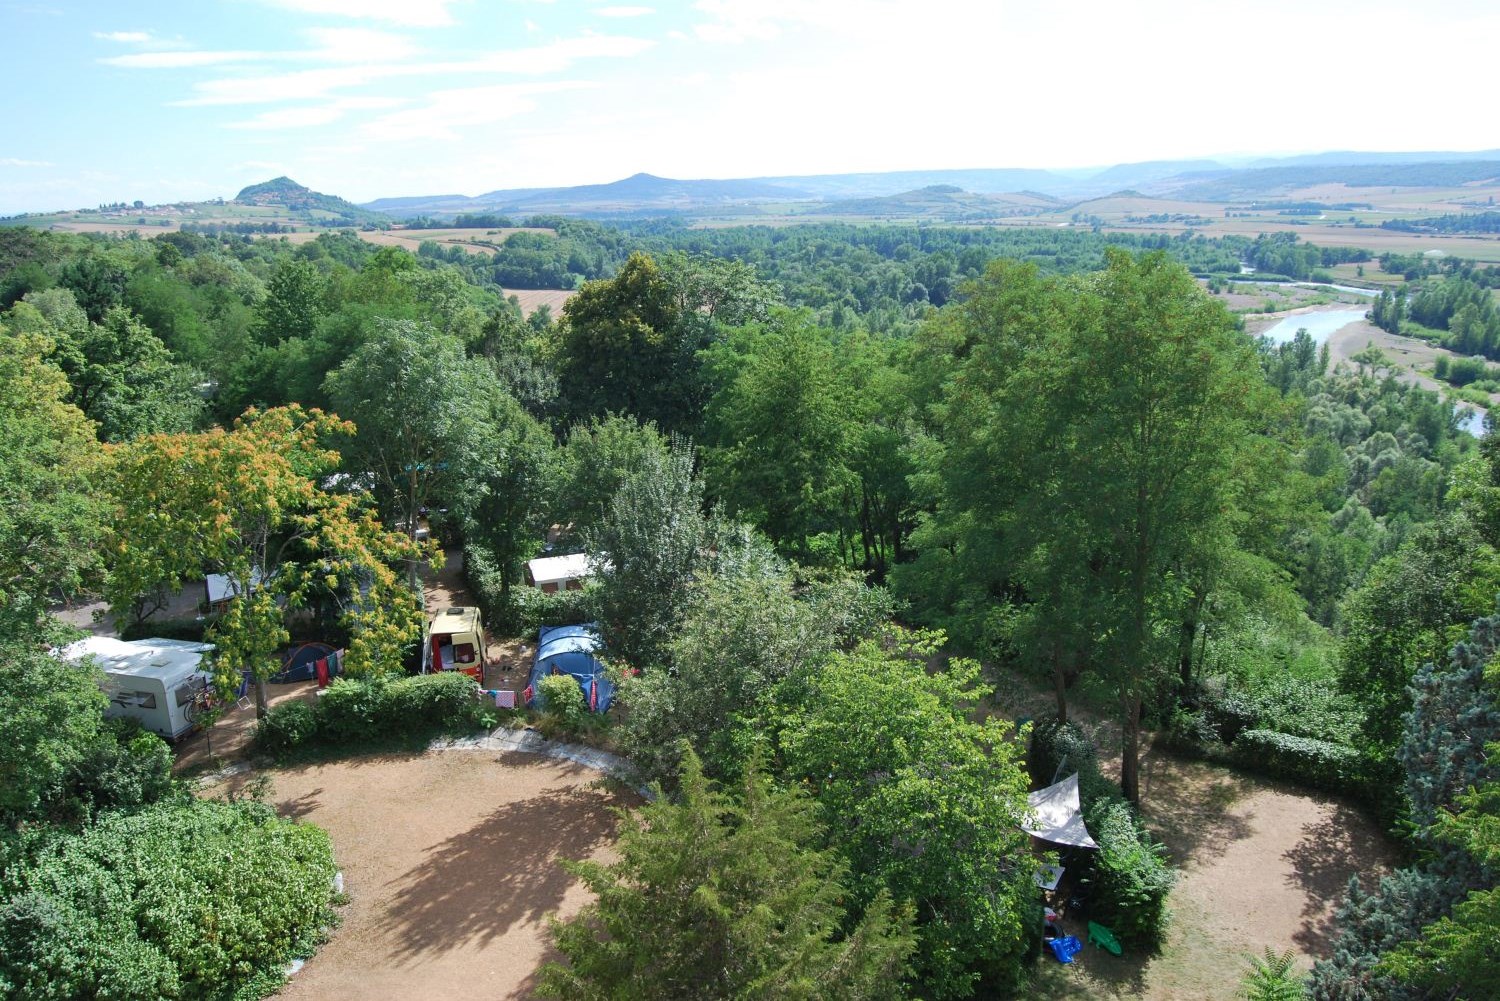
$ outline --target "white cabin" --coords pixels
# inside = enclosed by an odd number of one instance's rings
[[[555,593],[561,590],[581,590],[584,581],[591,576],[588,554],[580,553],[570,555],[538,558],[528,561],[526,575],[527,583],[539,588],[546,593]]]

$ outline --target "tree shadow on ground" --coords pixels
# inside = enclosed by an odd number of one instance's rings
[[[574,879],[559,866],[560,859],[583,859],[613,840],[616,820],[608,807],[630,805],[625,797],[594,787],[561,786],[520,801],[503,804],[470,828],[426,849],[424,861],[386,884],[396,891],[388,913],[399,958],[410,960],[424,954],[485,945],[521,922],[537,922],[558,909]]]
[[[1073,999],[1096,1001],[1101,998],[1140,998],[1147,992],[1146,970],[1154,957],[1128,954],[1118,958],[1092,946],[1086,946],[1069,965],[1060,964],[1047,952],[1039,959],[1031,989],[1026,996],[1046,998],[1050,1001]],[[1067,932],[1077,934],[1082,941],[1087,931],[1064,927]]]
[[[1303,951],[1313,955],[1329,955],[1337,929],[1332,919],[1332,912],[1342,899],[1351,875],[1360,875],[1362,883],[1368,890],[1392,861],[1383,849],[1371,855],[1371,848],[1383,848],[1381,840],[1366,817],[1348,804],[1332,803],[1328,817],[1304,826],[1301,840],[1281,856],[1292,865],[1292,874],[1286,879],[1307,894],[1302,913],[1303,922],[1292,938]]]
[[[1142,762],[1142,787],[1143,813],[1153,834],[1166,845],[1177,865],[1184,867],[1191,863],[1201,863],[1224,854],[1232,843],[1253,837],[1252,816],[1241,815],[1234,810],[1235,804],[1255,790],[1255,782],[1222,768],[1178,757],[1154,748]]]

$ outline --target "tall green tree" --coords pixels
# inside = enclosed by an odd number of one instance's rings
[[[483,365],[465,356],[461,343],[424,324],[406,320],[383,322],[373,337],[327,377],[326,388],[339,415],[354,422],[358,430],[343,459],[346,471],[371,477],[382,515],[416,540],[420,512],[439,501],[463,513],[478,472],[474,452],[494,378]]]
[[[1018,988],[1040,929],[1029,838],[1018,827],[1025,811],[1028,781],[1011,725],[990,719],[976,722],[976,707],[990,692],[979,684],[977,663],[951,660],[945,671],[930,674],[925,667],[936,646],[928,636],[884,646],[870,640],[849,653],[835,653],[819,671],[784,682],[782,715],[773,721],[786,780],[805,784],[815,797],[854,876],[852,886],[861,899],[874,899],[884,892],[915,908],[920,946],[914,958],[914,989],[929,998],[1001,996]]]
[[[37,335],[13,333],[0,317],[0,369],[7,373],[0,381],[0,638],[28,635],[43,618],[51,597],[76,593],[99,568],[97,543],[103,533],[104,506],[98,499],[92,477],[104,458],[95,438],[95,426],[68,400],[69,386],[63,373],[45,360],[52,343]]]
[[[806,314],[783,313],[773,325],[740,331],[733,340],[722,345],[725,384],[710,403],[707,422],[710,447],[705,450],[706,478],[732,513],[761,527],[781,551],[804,562],[812,562],[814,537],[826,532],[845,540],[844,506],[856,485],[849,463],[854,436],[854,396],[838,371],[829,334],[812,326]]]
[[[1259,425],[1257,409],[1265,405],[1265,386],[1250,348],[1223,306],[1203,293],[1185,269],[1160,252],[1136,257],[1111,251],[1106,270],[1085,282],[1086,306],[1071,347],[1065,399],[1077,426],[1066,480],[1067,502],[1078,506],[1098,543],[1106,629],[1099,645],[1106,677],[1121,703],[1124,726],[1121,785],[1128,800],[1139,802],[1139,742],[1143,704],[1172,660],[1176,644],[1162,644],[1162,625],[1185,620],[1181,567],[1211,558],[1234,527],[1230,517],[1237,462]]]
[[[683,600],[690,582],[709,565],[718,523],[703,511],[703,485],[694,472],[694,449],[687,441],[678,438],[665,458],[648,452],[641,465],[622,482],[598,528],[587,536],[588,550],[598,583],[593,600],[605,643],[610,652],[634,667],[651,667],[666,664],[672,638],[683,613]]]
[[[266,295],[257,310],[262,339],[272,344],[291,339],[305,339],[311,336],[326,309],[324,300],[326,283],[324,277],[314,265],[307,261],[288,257],[279,263],[267,284]]]
[[[752,768],[734,797],[717,790],[704,776],[695,754],[685,753],[677,803],[659,797],[636,813],[620,812],[619,861],[609,866],[594,862],[564,863],[597,898],[573,919],[552,924],[554,940],[567,961],[542,968],[541,996],[592,1001],[635,999],[842,999],[859,1001],[901,998],[903,975],[915,945],[910,907],[894,906],[883,892],[862,909],[851,906],[845,867],[834,850],[822,847],[826,832],[810,799],[799,790],[777,788],[761,770]]]

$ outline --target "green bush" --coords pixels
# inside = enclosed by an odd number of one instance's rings
[[[477,684],[472,678],[457,671],[395,679],[336,679],[314,703],[289,702],[277,707],[256,726],[256,746],[264,753],[279,757],[315,741],[332,746],[420,739],[494,724],[482,703],[476,698]]]
[[[178,794],[179,790],[172,777],[173,756],[169,745],[156,734],[143,730],[135,720],[106,720],[102,739],[91,744],[69,771],[61,805],[53,814],[72,823],[84,823],[106,811],[135,810]]]
[[[204,642],[207,628],[214,622],[212,618],[199,619],[148,619],[142,622],[125,625],[120,632],[121,639],[130,641],[151,638],[182,640],[194,642]]]
[[[1332,679],[1303,679],[1282,675],[1256,687],[1244,698],[1251,708],[1253,725],[1240,729],[1261,729],[1344,744],[1351,744],[1359,732],[1363,714],[1353,699],[1341,691]],[[1232,735],[1220,735],[1226,743],[1232,743],[1238,735],[1237,731]]]
[[[1358,751],[1348,746],[1318,739],[1290,735],[1263,729],[1247,730],[1238,736],[1231,748],[1233,759],[1246,768],[1331,791],[1348,791],[1361,783],[1361,757]]]
[[[1156,949],[1163,940],[1170,915],[1166,907],[1167,897],[1176,880],[1176,874],[1167,861],[1164,847],[1152,840],[1126,802],[1117,800],[1099,800],[1085,813],[1087,827],[1100,847],[1087,879],[1093,890],[1090,915],[1111,928],[1122,943],[1132,948]]]
[[[330,920],[334,865],[329,838],[321,829],[280,819],[263,805],[191,801],[153,806],[134,814],[113,813],[79,834],[39,834],[0,880],[0,996],[40,1001],[80,998],[138,999],[227,997],[240,985],[276,972],[294,955],[305,954]]]
[[[477,682],[460,672],[443,672],[435,674],[407,677],[386,684],[379,692],[377,710],[383,731],[393,736],[419,736],[442,731],[451,727],[471,725],[475,717]]]
[[[291,700],[283,703],[271,709],[267,716],[257,721],[254,737],[255,744],[262,752],[278,757],[309,740],[317,730],[317,720],[313,706],[303,700]]]
[[[547,729],[570,735],[578,733],[588,722],[589,712],[581,687],[574,677],[564,674],[546,676],[540,681],[536,706],[544,712],[544,720]]]
[[[324,690],[315,703],[318,737],[331,742],[346,743],[372,739],[380,735],[379,693],[384,683],[379,680],[340,678],[335,680]]]

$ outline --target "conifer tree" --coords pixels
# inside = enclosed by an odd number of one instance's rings
[[[635,814],[623,813],[618,863],[565,862],[598,898],[569,921],[552,923],[553,937],[568,963],[544,966],[540,986],[541,996],[583,1001],[598,999],[880,999],[900,997],[905,964],[915,945],[911,909],[895,907],[886,893],[879,895],[862,916],[847,914],[846,868],[833,850],[818,847],[825,839],[813,802],[798,789],[777,788],[753,763],[737,796],[727,795],[706,779],[696,754],[685,751],[678,803],[659,798]]]

